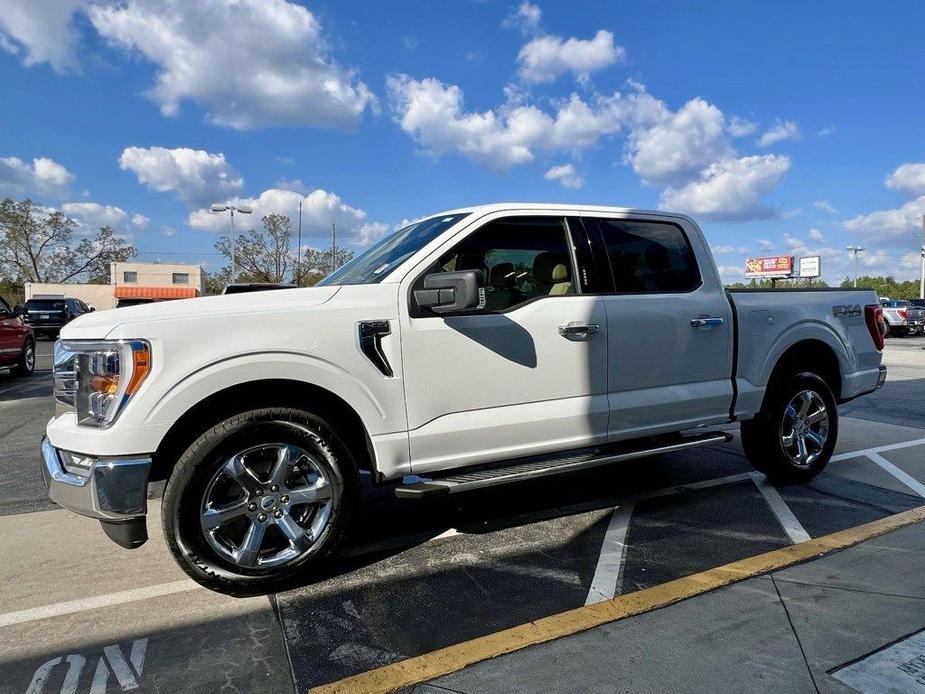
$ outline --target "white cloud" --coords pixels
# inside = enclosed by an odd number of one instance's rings
[[[591,40],[583,40],[572,37],[567,39],[555,36],[543,36],[535,38],[522,47],[517,57],[519,74],[524,81],[531,83],[547,83],[566,73],[571,73],[584,82],[591,73],[625,59],[626,49],[613,43],[613,33],[600,29]]]
[[[75,176],[62,165],[51,159],[43,157],[33,159],[31,164],[16,157],[0,158],[0,195],[7,195],[15,197],[35,195],[46,197],[60,197],[67,193],[68,186],[75,180]]]
[[[0,49],[20,57],[24,65],[28,67],[47,62],[53,70],[60,74],[78,69],[79,63],[76,53],[80,37],[72,21],[74,13],[86,4],[87,0],[0,0]]]
[[[778,155],[764,155],[722,160],[712,164],[704,170],[698,179],[679,188],[668,188],[661,194],[660,207],[698,215],[704,219],[727,221],[738,221],[757,218],[768,218],[774,216],[774,209],[762,203],[762,198],[779,184],[790,165],[789,157]]]
[[[758,243],[760,250],[765,251],[769,251],[774,249],[775,245],[772,241],[765,239],[759,239]]]
[[[817,131],[816,134],[819,137],[827,137],[833,134],[836,130],[836,127],[825,127]]]
[[[147,227],[151,219],[141,213],[137,213],[132,216],[131,221],[132,225],[140,229],[143,229]]]
[[[921,228],[922,218],[925,213],[925,195],[907,202],[897,209],[879,210],[866,214],[859,215],[842,223],[843,229],[871,238],[896,241],[904,240],[915,236]]]
[[[213,154],[205,151],[186,148],[167,149],[162,147],[141,148],[129,147],[123,150],[119,160],[120,168],[134,172],[139,182],[158,192],[173,192],[192,207],[205,206],[215,202],[221,202],[240,193],[244,185],[243,177],[225,159],[223,153]]]
[[[530,33],[538,30],[542,15],[541,9],[536,5],[524,0],[516,9],[512,9],[511,13],[502,21],[502,27],[517,29],[524,33]]]
[[[637,128],[630,136],[628,144],[628,158],[636,172],[648,183],[659,185],[680,184],[696,176],[707,166],[730,155],[732,150],[724,135],[725,121],[722,111],[702,99],[696,98],[688,102],[676,113],[670,114],[665,110],[658,114],[660,121],[650,127]]]
[[[455,151],[494,171],[500,171],[534,160],[534,150],[541,149],[575,152],[595,144],[601,136],[618,132],[623,126],[652,118],[652,113],[660,111],[660,103],[642,91],[627,95],[616,93],[609,97],[598,96],[588,101],[574,94],[551,115],[534,106],[521,104],[522,94],[515,90],[508,92],[509,102],[496,110],[469,113],[464,109],[463,91],[457,85],[447,85],[433,78],[417,80],[403,74],[388,77],[387,87],[394,118],[401,128],[417,142],[424,154],[436,157]]]
[[[796,123],[792,121],[783,121],[778,120],[776,125],[764,132],[756,142],[759,146],[764,147],[770,146],[779,142],[789,140],[798,140],[802,138],[800,131]]]
[[[758,128],[758,124],[752,121],[735,116],[733,116],[728,125],[728,130],[731,135],[736,138],[750,136],[757,132]]]
[[[165,225],[162,228],[162,232],[165,236],[170,237],[174,236],[177,233],[175,228],[171,226]]]
[[[240,129],[274,126],[307,125],[352,128],[366,108],[375,107],[375,98],[364,83],[357,80],[354,71],[341,67],[329,57],[328,46],[317,18],[304,6],[283,0],[127,0],[118,4],[92,4],[86,11],[96,31],[112,45],[143,56],[159,68],[155,83],[147,93],[168,117],[177,114],[185,99],[204,106],[209,122]]]
[[[915,197],[925,195],[925,163],[904,163],[887,176],[884,184],[889,188],[897,190],[911,197]]]
[[[571,189],[581,189],[584,185],[584,179],[578,174],[574,165],[570,163],[552,167],[545,172],[544,177],[546,180],[557,181],[564,187]]]
[[[828,213],[833,214],[837,213],[837,209],[832,206],[828,201],[824,200],[818,200],[813,203],[816,208]]]
[[[718,265],[717,268],[723,283],[731,283],[741,281],[744,279],[745,272],[744,265]]]
[[[128,214],[118,206],[104,205],[92,202],[72,202],[61,205],[61,210],[64,214],[73,219],[88,232],[94,232],[105,225],[115,228],[120,228],[128,221]]]
[[[886,177],[885,183],[887,187],[901,192],[913,198],[898,208],[874,211],[867,214],[862,214],[842,222],[843,229],[868,237],[889,242],[903,242],[916,236],[921,232],[922,218],[925,213],[925,163],[903,163]]]
[[[712,252],[715,254],[746,254],[750,252],[749,248],[745,247],[726,244],[726,245],[711,246]]]
[[[365,211],[346,204],[336,194],[319,189],[313,190],[305,196],[298,192],[273,188],[265,191],[255,198],[237,198],[234,202],[253,207],[253,213],[246,216],[236,215],[236,228],[240,229],[260,226],[261,217],[272,214],[285,214],[295,225],[299,212],[299,202],[302,201],[302,223],[303,237],[319,236],[330,237],[332,223],[337,225],[338,239],[349,243],[370,238],[376,230],[368,227],[364,230],[367,215]],[[190,212],[188,223],[191,227],[211,231],[227,232],[229,225],[228,214],[212,214],[207,207]]]
[[[367,222],[361,226],[354,237],[350,238],[350,242],[357,246],[367,246],[377,241],[392,230],[387,224],[375,222]]]
[[[817,242],[824,242],[824,234],[818,229],[812,228],[809,232],[810,239]]]

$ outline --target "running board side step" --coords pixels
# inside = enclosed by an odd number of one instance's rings
[[[395,488],[397,498],[416,499],[457,493],[587,469],[607,464],[659,454],[680,451],[700,446],[730,442],[734,437],[726,432],[709,432],[688,436],[681,436],[665,439],[626,442],[605,447],[587,449],[564,456],[550,456],[516,459],[503,466],[498,465],[473,467],[443,476],[427,478],[412,476],[404,478],[403,483]]]

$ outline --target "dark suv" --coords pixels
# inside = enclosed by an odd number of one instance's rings
[[[52,338],[56,338],[61,328],[75,318],[93,310],[82,301],[74,298],[32,298],[26,302],[23,313],[24,322],[32,328],[36,336],[46,335]]]

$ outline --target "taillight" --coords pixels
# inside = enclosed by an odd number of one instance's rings
[[[898,310],[898,312],[899,317],[904,320],[907,319],[907,310],[903,309]]]
[[[878,351],[882,351],[885,344],[885,336],[887,328],[883,316],[883,311],[881,306],[877,304],[865,306],[865,321],[875,346]]]

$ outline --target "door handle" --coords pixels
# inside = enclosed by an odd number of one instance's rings
[[[565,325],[560,325],[558,328],[559,335],[568,339],[577,340],[584,339],[591,335],[596,334],[600,329],[599,324],[586,324],[575,322],[571,322]]]
[[[724,324],[724,317],[698,317],[690,319],[690,325],[694,328],[714,326],[719,326]]]

